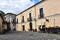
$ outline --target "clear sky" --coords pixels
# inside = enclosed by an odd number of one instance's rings
[[[1,10],[6,13],[13,12],[11,13],[17,14],[31,6],[40,1],[41,0],[0,0],[0,10]]]

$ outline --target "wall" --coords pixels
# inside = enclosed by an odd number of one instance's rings
[[[47,28],[52,27],[54,27],[54,18],[56,21],[55,27],[56,26],[60,26],[59,23],[60,25],[60,22],[57,21],[60,20],[60,16],[52,16],[54,17],[50,16],[56,14],[60,13],[60,0],[46,0],[42,2],[29,9],[25,11],[19,15],[18,14],[16,18],[18,18],[18,24],[16,26],[17,31],[23,31],[22,28],[23,23],[20,23],[22,18],[22,14],[24,17],[25,21],[24,26],[25,24],[25,30],[28,31],[30,31],[27,29],[30,29],[29,26],[30,28],[29,23],[27,20],[27,19],[29,16],[30,11],[32,14],[33,21],[32,22],[33,26],[32,24],[33,28],[33,29],[37,29],[39,32],[39,29],[38,29],[41,24],[41,20],[43,25],[45,24]],[[39,12],[40,14],[39,9],[41,8],[43,8],[44,18],[40,19],[38,18]],[[46,19],[50,20],[48,21],[50,22],[46,22]],[[36,22],[35,20],[36,18]],[[48,17],[49,16],[51,17]]]
[[[3,23],[1,16],[0,17],[0,32],[4,31],[1,29],[3,29],[2,26],[2,21]]]

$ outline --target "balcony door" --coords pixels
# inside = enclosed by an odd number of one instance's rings
[[[43,18],[44,17],[43,8],[40,8],[39,13],[40,11],[40,18]]]

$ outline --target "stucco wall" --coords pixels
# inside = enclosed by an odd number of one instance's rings
[[[41,25],[41,20],[42,20],[42,24],[44,24],[44,22],[47,28],[49,27],[54,27],[54,19],[56,20],[56,23],[55,26],[60,26],[59,24],[60,24],[60,22],[57,21],[60,20],[60,16],[47,17],[47,16],[54,15],[54,14],[57,14],[60,13],[60,0],[46,0],[23,12],[23,13],[20,14],[21,14],[16,16],[16,18],[18,18],[18,23],[16,27],[18,26],[18,28],[15,29],[20,30],[22,31],[20,27],[22,27],[22,25],[21,24],[23,23],[19,24],[21,22],[21,19],[22,19],[22,14],[24,17],[26,23],[24,24],[25,25],[25,30],[28,31],[29,28],[29,22],[27,21],[27,18],[29,18],[29,14],[31,12],[32,13],[32,18],[33,18],[32,24],[33,23],[33,29],[35,29],[36,28],[37,30],[40,30],[38,29],[40,24]],[[39,11],[40,8],[43,8],[44,17],[46,17],[46,18],[39,19],[38,16],[41,13]],[[46,18],[48,18],[49,19],[49,22],[46,22]],[[36,21],[34,20],[35,17]],[[18,25],[19,24],[19,25]],[[21,26],[20,25],[21,25]]]

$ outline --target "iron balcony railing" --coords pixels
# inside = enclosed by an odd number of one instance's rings
[[[24,23],[26,21],[22,20],[21,23]]]
[[[38,15],[38,19],[44,18],[43,14],[42,16]]]
[[[27,18],[27,21],[32,21],[32,18]]]

